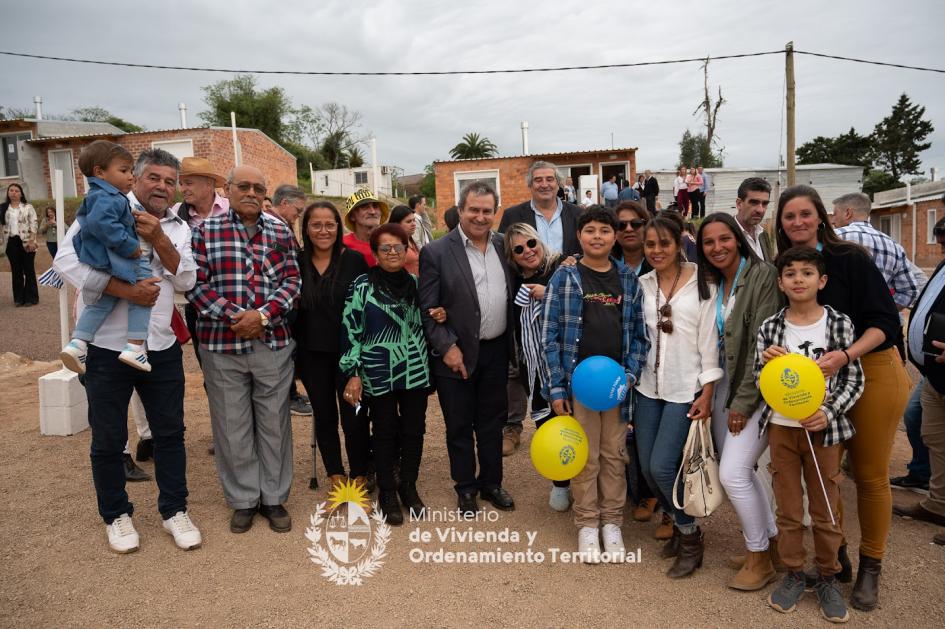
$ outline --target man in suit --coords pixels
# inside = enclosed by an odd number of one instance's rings
[[[432,242],[421,250],[419,291],[425,332],[433,354],[431,364],[446,425],[448,455],[460,510],[467,515],[478,511],[477,494],[501,510],[514,510],[514,500],[502,487],[502,429],[507,413],[506,387],[511,340],[512,317],[511,274],[503,256],[503,238],[491,231],[498,205],[497,193],[488,183],[472,182],[462,190],[458,204],[459,226],[444,237]],[[435,307],[446,308],[446,322],[436,323],[428,313]]]
[[[557,195],[561,182],[557,167],[552,163],[545,161],[536,161],[530,167],[525,180],[532,194],[532,200],[507,208],[504,212],[499,227],[499,232],[504,233],[510,225],[520,222],[527,223],[537,230],[542,241],[552,252],[564,254],[568,256],[580,253],[581,249],[577,237],[577,220],[583,209],[573,204],[559,199]]]
[[[749,177],[740,184],[737,192],[736,207],[736,221],[740,226],[750,245],[760,258],[768,262],[773,262],[776,254],[775,248],[769,235],[764,229],[761,224],[769,206],[771,186],[766,180],[758,177]]]
[[[659,193],[659,185],[656,179],[650,170],[645,170],[644,176],[643,195],[648,210],[651,214],[655,214],[656,210],[656,200]]]

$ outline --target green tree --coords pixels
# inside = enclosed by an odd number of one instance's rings
[[[893,176],[896,181],[905,175],[918,175],[922,173],[919,154],[931,146],[931,142],[925,142],[926,138],[935,130],[930,120],[923,119],[925,107],[911,102],[907,95],[902,93],[888,116],[877,124],[873,132],[873,144],[875,151],[875,164]]]
[[[112,114],[104,108],[97,106],[90,106],[81,108],[73,109],[70,116],[77,120],[88,122],[103,122],[111,124],[128,133],[144,131],[144,127],[132,123]]]
[[[355,168],[363,166],[365,162],[364,156],[360,149],[356,145],[347,152],[347,160],[349,168]]]
[[[872,165],[874,152],[872,136],[859,135],[852,126],[849,131],[834,138],[818,136],[798,147],[796,152],[798,164],[810,164],[827,163],[862,166],[866,169]]]
[[[488,158],[496,156],[498,153],[496,145],[486,137],[482,137],[477,133],[471,132],[465,134],[460,142],[450,150],[450,156],[454,159],[467,159]]]
[[[701,166],[705,168],[717,168],[722,167],[723,163],[721,151],[717,152],[712,151],[705,134],[693,134],[687,129],[684,133],[679,143],[680,151],[677,167],[682,166],[688,167],[693,166]]]
[[[292,138],[287,137],[289,129],[288,120],[293,114],[291,101],[282,88],[276,87],[265,89],[259,89],[254,75],[238,75],[234,78],[222,81],[203,87],[204,100],[210,110],[199,113],[201,120],[212,126],[227,126],[231,124],[230,113],[235,112],[238,126],[258,129],[280,144]]]
[[[435,201],[436,197],[435,178],[435,173],[433,164],[431,163],[424,167],[424,177],[421,181],[419,188],[421,194],[429,200]]]

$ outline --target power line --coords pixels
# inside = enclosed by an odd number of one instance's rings
[[[945,73],[945,69],[941,69],[924,67],[869,60],[827,54],[796,50],[795,48],[794,53],[798,54],[845,61],[889,67],[939,73]]]

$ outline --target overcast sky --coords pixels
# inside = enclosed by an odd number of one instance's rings
[[[791,1],[579,2],[558,0],[530,3],[503,1],[449,3],[419,0],[282,2],[222,1],[98,2],[93,10],[80,3],[30,0],[8,13],[3,50],[113,61],[238,69],[397,71],[515,68],[620,63],[778,50],[793,39],[796,49],[929,67],[945,68],[944,4],[939,0],[890,2]],[[702,74],[698,62],[654,67],[505,75],[425,77],[328,77],[260,76],[260,86],[282,85],[295,103],[316,106],[331,99],[363,113],[364,133],[376,134],[379,162],[418,172],[433,159],[444,159],[465,132],[475,131],[495,141],[502,155],[521,154],[520,121],[528,120],[530,152],[598,149],[616,147],[638,147],[637,168],[672,168],[678,156],[678,142],[685,128],[699,132],[702,121],[691,114],[702,99]],[[120,68],[0,56],[0,106],[31,107],[33,95],[42,95],[47,113],[65,113],[77,107],[96,105],[150,129],[179,126],[177,102],[186,102],[192,126],[203,106],[201,87],[229,76],[218,73]],[[923,164],[945,171],[945,75],[796,56],[798,145],[817,135],[836,135],[852,127],[865,134],[888,113],[902,91],[927,108],[926,115],[937,126]],[[720,84],[725,98],[717,128],[727,167],[776,166],[783,143],[784,58],[779,55],[712,62],[709,72],[713,95]]]

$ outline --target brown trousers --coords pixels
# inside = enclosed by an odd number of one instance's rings
[[[923,411],[921,433],[922,438],[929,450],[931,472],[929,497],[920,503],[926,509],[940,516],[945,516],[945,398],[932,387],[926,379],[921,393],[922,411]]]
[[[842,538],[838,509],[840,498],[839,485],[843,477],[839,467],[840,445],[823,447],[824,431],[810,434],[816,461],[812,453],[804,429],[770,424],[768,428],[771,462],[770,467],[777,506],[776,517],[779,534],[778,551],[784,564],[792,571],[803,571],[806,554],[803,541],[804,529],[802,522],[804,515],[802,473],[808,489],[809,513],[811,517],[816,567],[822,576],[831,576],[839,572],[838,551]],[[832,524],[828,507],[818,476],[817,466],[823,479],[827,495],[836,523]]]
[[[622,526],[627,491],[625,469],[629,461],[626,448],[627,425],[620,420],[620,406],[601,412],[592,410],[573,399],[572,404],[574,417],[583,428],[588,438],[588,460],[582,471],[571,481],[574,519],[576,526],[597,528],[601,525],[611,523]]]

